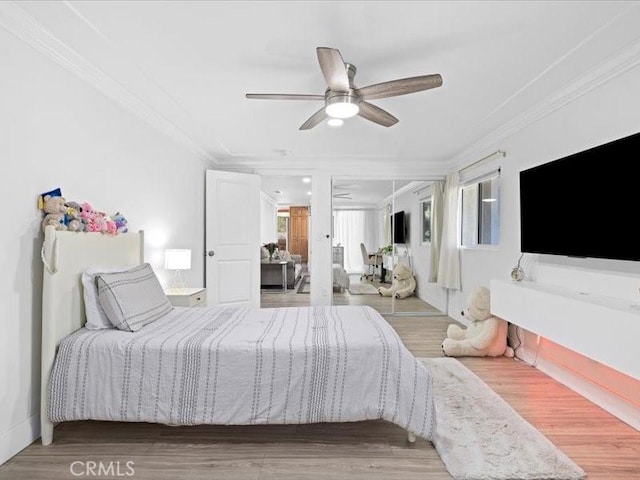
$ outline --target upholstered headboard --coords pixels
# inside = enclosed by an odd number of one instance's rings
[[[103,267],[141,264],[144,260],[144,245],[143,232],[125,234],[114,236],[96,233],[85,233],[58,231],[52,226],[45,229],[45,237],[42,252],[42,259],[45,265],[43,277],[41,387],[41,427],[42,443],[46,445],[52,442],[53,424],[49,421],[47,413],[48,382],[59,342],[69,334],[84,326],[85,318],[81,280],[81,273],[88,268],[98,266]]]

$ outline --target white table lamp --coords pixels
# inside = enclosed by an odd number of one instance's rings
[[[165,252],[165,268],[168,270],[173,270],[174,274],[168,286],[168,288],[173,290],[176,289],[184,288],[186,285],[182,276],[181,271],[191,269],[191,250],[187,249],[167,249]]]

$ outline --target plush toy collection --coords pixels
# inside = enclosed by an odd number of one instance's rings
[[[64,230],[78,232],[96,232],[114,235],[128,232],[127,219],[119,212],[114,215],[110,216],[103,212],[97,211],[88,203],[80,203],[66,200],[62,195],[60,188],[40,195],[39,206],[45,215],[42,224],[43,232],[46,226],[52,225],[58,230]]]
[[[447,356],[485,356],[496,357],[504,355],[513,358],[514,352],[507,344],[508,325],[506,321],[490,314],[490,291],[485,287],[478,287],[473,291],[468,300],[466,312],[461,312],[472,321],[471,325],[465,329],[453,324],[449,325],[447,332],[447,336],[442,345],[443,352]]]
[[[394,296],[398,299],[406,298],[414,293],[416,286],[416,282],[411,267],[403,263],[398,263],[393,270],[393,280],[390,288],[380,287],[378,289],[379,294],[383,296]]]

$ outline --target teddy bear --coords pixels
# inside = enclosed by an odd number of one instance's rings
[[[70,232],[71,231],[80,232],[85,230],[85,225],[81,218],[82,207],[79,203],[75,202],[64,202],[67,208],[65,214],[65,224]]]
[[[68,230],[65,221],[65,214],[67,210],[67,206],[65,204],[65,199],[60,196],[45,195],[43,199],[42,209],[46,214],[41,224],[44,232],[46,226],[53,225],[58,230]]]
[[[465,329],[453,324],[449,325],[447,332],[447,336],[442,345],[442,350],[446,356],[487,356],[496,357],[504,355],[513,358],[514,352],[507,344],[508,325],[506,321],[490,314],[490,293],[488,288],[480,286],[475,289],[468,298],[466,314],[463,310],[462,314],[471,320],[471,325]]]
[[[107,223],[103,213],[94,210],[90,204],[85,202],[81,206],[81,211],[80,216],[85,227],[85,231],[90,232],[107,232]]]
[[[112,219],[115,223],[117,233],[128,233],[127,220],[120,212],[117,212],[112,218]]]
[[[379,294],[383,296],[394,296],[398,299],[405,298],[413,294],[416,287],[416,282],[411,269],[406,263],[398,263],[393,270],[393,279],[391,288],[379,287],[378,290]]]

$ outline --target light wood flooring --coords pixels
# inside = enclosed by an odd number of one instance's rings
[[[441,314],[435,307],[415,296],[411,296],[403,299],[393,299],[390,297],[384,297],[378,294],[372,295],[352,295],[346,290],[342,292],[335,290],[333,293],[333,305],[367,305],[372,307],[384,314],[393,312],[400,313],[423,313],[428,315]],[[278,289],[273,289],[270,291],[263,291],[261,295],[261,308],[272,308],[290,306],[310,306],[310,294],[302,294],[296,293],[295,289],[290,289],[286,293]],[[351,275],[351,283],[360,282],[359,275]],[[377,288],[381,284],[377,281],[367,283],[370,283]],[[382,284],[383,286],[389,287],[389,284]]]
[[[42,480],[71,479],[69,468],[73,461],[121,462],[121,473],[126,471],[125,461],[134,461],[135,479],[243,479],[293,479],[352,480],[403,479],[438,480],[451,478],[430,442],[419,439],[415,445],[407,445],[405,432],[394,425],[380,421],[340,424],[236,427],[225,426],[170,427],[161,425],[99,422],[72,422],[56,426],[53,445],[44,447],[37,441],[0,468],[0,480]],[[495,359],[481,358],[460,359],[463,363],[478,375],[530,422],[587,472],[589,480],[636,480],[640,478],[640,434],[582,397],[537,370],[517,361],[503,357]],[[431,357],[441,356],[440,345],[450,319],[446,317],[388,317],[407,346],[416,356]],[[79,478],[117,478],[84,476]]]

